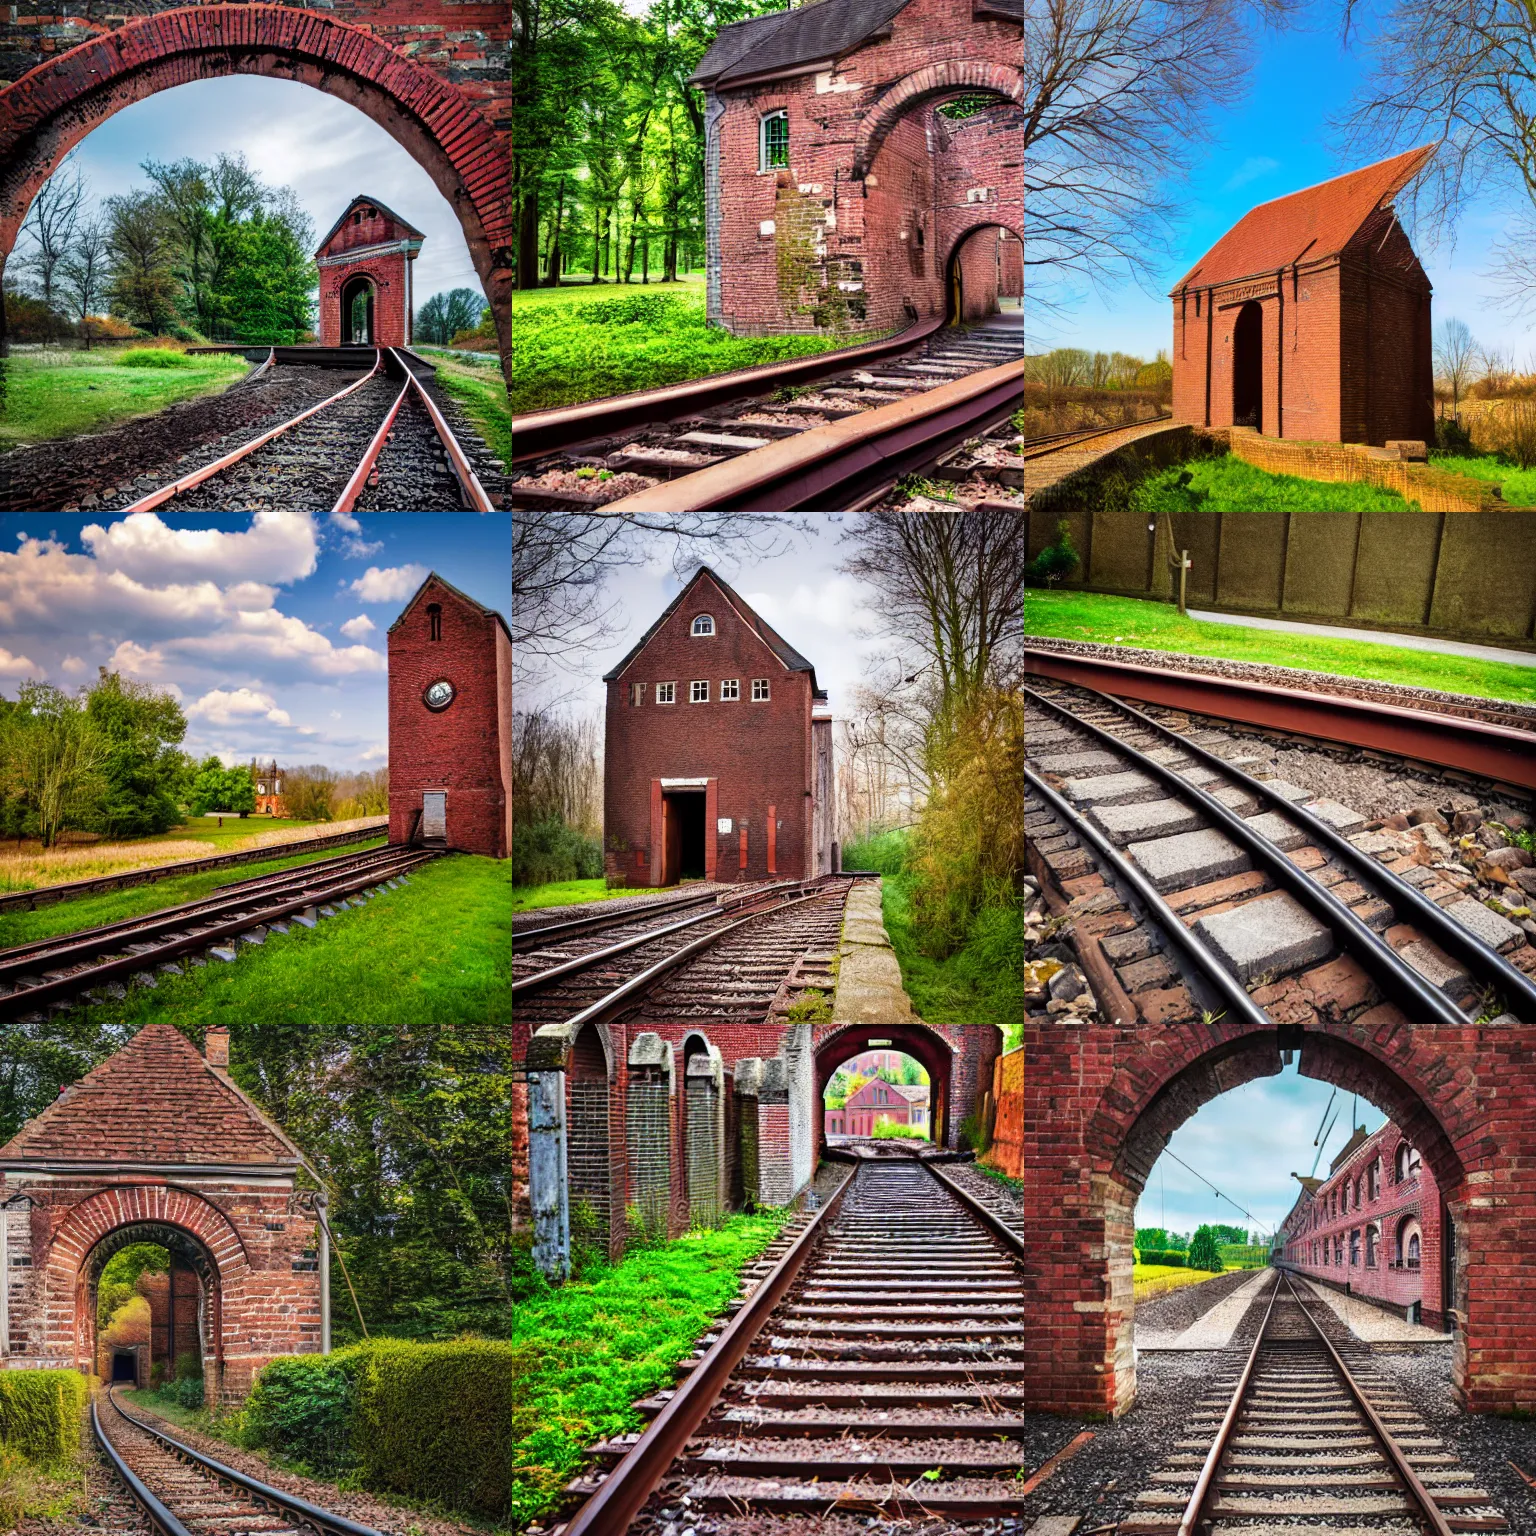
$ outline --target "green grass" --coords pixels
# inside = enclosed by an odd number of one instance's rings
[[[509,862],[468,855],[450,855],[413,870],[408,885],[320,921],[313,931],[295,924],[287,935],[269,933],[261,947],[241,945],[234,964],[213,960],[180,976],[158,976],[155,989],[131,988],[124,1000],[87,1007],[74,1016],[87,1034],[95,1028],[163,1022],[201,1025],[325,1020],[329,1024],[391,1023],[488,1025],[510,1022]],[[58,908],[10,916],[6,923],[23,918],[48,919]],[[89,904],[69,903],[72,917]]]
[[[0,451],[100,430],[121,422],[158,411],[175,402],[222,391],[249,371],[244,358],[237,354],[175,355],[185,361],[169,367],[124,366],[124,353],[103,350],[14,355],[0,361]]]
[[[86,1501],[84,1450],[72,1465],[37,1466],[3,1443],[0,1443],[0,1529],[9,1531],[27,1521],[29,1529],[37,1529],[30,1520],[46,1521],[50,1529],[60,1528]],[[70,1525],[87,1522],[91,1516],[80,1515],[66,1522]]]
[[[1284,666],[1478,696],[1536,704],[1536,652],[1529,667],[1468,657],[1188,619],[1170,604],[1110,595],[1029,589],[1025,595],[1025,633]]]
[[[475,363],[457,357],[451,350],[433,347],[418,347],[436,366],[436,381],[443,391],[455,399],[474,423],[487,444],[504,465],[511,461],[511,410],[505,383],[499,365]]]
[[[295,829],[319,826],[320,822],[282,818],[250,816],[238,819],[226,816],[221,827],[216,819],[194,818],[163,833],[144,838],[127,838],[118,840],[126,844],[143,841],[189,838],[209,842],[213,853],[224,851],[224,846],[254,834],[281,829]]]
[[[641,895],[656,894],[679,888],[608,888],[604,879],[562,881],[531,886],[513,887],[513,912]]]
[[[1023,1178],[1011,1176],[999,1169],[979,1161],[971,1165],[975,1171],[991,1180],[1004,1186],[1016,1195],[1022,1195],[1024,1184]]]
[[[1432,453],[1431,459],[1433,466],[1451,472],[1502,483],[1502,494],[1505,501],[1515,508],[1536,507],[1536,468],[1522,469],[1494,455],[1466,456]]]
[[[877,332],[742,338],[706,324],[703,281],[684,283],[537,290],[513,294],[513,378],[510,407],[514,415],[697,378],[736,369],[824,352],[890,333]]]
[[[1147,513],[1177,512],[1197,510],[1208,513],[1258,511],[1401,511],[1416,505],[1393,492],[1364,482],[1333,483],[1268,472],[1228,454],[1169,467],[1148,477],[1134,490],[1134,505]],[[1176,484],[1183,473],[1191,476],[1187,489],[1181,490]]]
[[[602,1265],[556,1289],[538,1282],[533,1294],[517,1302],[510,1341],[528,1346],[527,1373],[516,1396],[518,1420],[526,1431],[513,1444],[512,1524],[515,1530],[561,1503],[563,1486],[584,1464],[582,1448],[593,1441],[641,1428],[644,1422],[631,1403],[675,1381],[674,1364],[690,1352],[696,1339],[737,1294],[740,1269],[766,1247],[782,1226],[784,1212],[731,1216],[718,1229],[696,1230],[679,1239],[630,1254],[615,1266]]]

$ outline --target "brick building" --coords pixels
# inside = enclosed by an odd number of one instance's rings
[[[658,887],[691,877],[725,881],[817,877],[839,868],[833,814],[831,717],[811,665],[708,567],[702,567],[617,666],[604,675],[607,683],[604,819],[605,870],[612,883]]]
[[[285,804],[282,798],[282,782],[280,769],[273,759],[264,765],[257,763],[252,765],[252,774],[256,792],[255,813],[283,817],[287,814]]]
[[[209,1402],[239,1400],[262,1364],[273,1356],[322,1350],[322,1282],[313,1196],[296,1185],[304,1155],[235,1084],[228,1074],[228,1030],[208,1029],[204,1056],[172,1025],[153,1023],[59,1096],[0,1149],[0,1266],[7,1283],[0,1318],[0,1368],[69,1367],[111,1375],[116,1361],[102,1356],[97,1337],[97,1282],[108,1257],[131,1243],[154,1243],[172,1254],[173,1268],[162,1303],[162,1351],[197,1349]],[[170,1285],[174,1281],[176,1314],[172,1332]]]
[[[1173,411],[1180,421],[1216,427],[1248,427],[1270,437],[1382,445],[1392,439],[1433,440],[1431,286],[1393,210],[1393,199],[1423,168],[1435,150],[1431,144],[1253,208],[1201,258],[1173,291]]]
[[[882,1120],[927,1130],[929,1090],[927,1086],[892,1084],[877,1078],[864,1083],[856,1092],[848,1096],[842,1109],[827,1108],[824,1112],[824,1131],[827,1136],[869,1137],[873,1135],[875,1124]]]
[[[355,196],[320,243],[315,257],[319,273],[319,338],[321,346],[408,346],[413,339],[413,264],[425,239],[420,232],[373,197]]]
[[[999,290],[1022,295],[1023,177],[1022,0],[821,0],[721,28],[689,82],[704,91],[708,317],[737,334],[792,332],[841,325],[884,327],[946,313],[975,319],[997,310]],[[965,96],[980,109],[955,118],[934,109]]]
[[[1302,1179],[1302,1192],[1282,1225],[1277,1260],[1313,1280],[1384,1305],[1432,1328],[1445,1330],[1446,1267],[1452,1261],[1442,1244],[1441,1198],[1433,1173],[1390,1120],[1369,1137],[1360,1128],[1332,1162],[1327,1180]]]
[[[388,631],[390,843],[417,841],[501,859],[511,855],[511,636],[506,620],[433,573],[429,575]]]

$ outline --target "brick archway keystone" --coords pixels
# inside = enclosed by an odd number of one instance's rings
[[[928,65],[901,80],[866,114],[859,127],[851,177],[863,181],[888,133],[908,110],[938,96],[965,89],[993,93],[1021,105],[1025,96],[1022,70],[1005,65],[974,59],[941,61]]]

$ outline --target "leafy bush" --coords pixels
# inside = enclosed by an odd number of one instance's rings
[[[1146,1265],[1156,1265],[1176,1267],[1185,1267],[1187,1255],[1183,1250],[1148,1248],[1137,1249],[1137,1262]]]
[[[357,1466],[352,1443],[352,1424],[355,1407],[355,1382],[370,1344],[359,1344],[324,1355],[283,1356],[270,1361],[259,1373],[245,1406],[246,1435],[251,1446],[267,1448],[289,1461],[325,1476],[337,1476]]]
[[[1202,1225],[1196,1232],[1191,1240],[1186,1264],[1188,1268],[1221,1273],[1225,1266],[1220,1254],[1216,1235],[1208,1225]]]
[[[514,827],[512,854],[512,879],[515,886],[553,883],[572,880],[602,878],[603,858],[601,846],[596,839],[586,837],[555,816]]]
[[[990,1146],[990,1140],[986,1133],[982,1116],[974,1111],[961,1119],[958,1134],[961,1145],[975,1152],[978,1157],[984,1154]]]
[[[1469,433],[1455,417],[1447,417],[1437,420],[1435,430],[1435,447],[1443,452],[1459,455],[1470,455],[1478,452]]]
[[[1081,562],[1072,541],[1069,523],[1063,519],[1058,522],[1055,542],[1046,546],[1026,565],[1026,582],[1032,586],[1052,586],[1075,570]]]
[[[872,1134],[873,1139],[901,1139],[928,1140],[926,1133],[919,1127],[898,1122],[883,1116],[874,1123]]]
[[[72,1457],[79,1444],[80,1424],[87,1397],[86,1379],[77,1371],[48,1369],[12,1369],[0,1373],[0,1443],[34,1465],[52,1465]]]
[[[135,348],[121,354],[116,360],[119,365],[124,367],[164,369],[190,366],[192,361],[186,354],[163,348]]]
[[[843,870],[872,871],[888,877],[898,875],[905,871],[909,836],[907,829],[892,829],[884,831],[871,831],[865,837],[848,842],[841,852],[841,862]]]

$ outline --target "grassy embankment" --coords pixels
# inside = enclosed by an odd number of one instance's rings
[[[1147,1265],[1136,1263],[1133,1269],[1133,1295],[1135,1301],[1143,1301],[1152,1296],[1204,1282],[1219,1277],[1211,1271],[1191,1270],[1177,1266]],[[1224,1273],[1246,1267],[1238,1264],[1226,1264]]]
[[[514,293],[512,414],[516,415],[827,351],[891,333],[871,331],[771,337],[739,337],[705,323],[705,291],[701,277],[673,284],[576,286]]]
[[[1431,453],[1432,466],[1446,471],[1502,483],[1502,497],[1511,507],[1520,508],[1536,507],[1536,468],[1522,469],[1492,454],[1467,456]]]
[[[603,878],[545,883],[513,888],[513,912],[611,899],[661,893],[669,890],[676,891],[681,888],[609,888]]]
[[[1285,666],[1476,696],[1536,703],[1536,652],[1529,667],[1462,656],[1183,618],[1172,604],[1100,594],[1029,589],[1025,595],[1026,632],[1030,634]]]
[[[437,368],[436,381],[442,390],[454,398],[474,423],[495,455],[506,465],[511,458],[511,407],[499,361],[482,361],[469,358],[448,348],[417,345],[413,349],[429,359]]]
[[[267,1023],[324,1019],[329,1023],[498,1024],[510,1022],[509,862],[468,855],[448,855],[416,869],[405,887],[384,891],[363,907],[341,910],[311,930],[295,924],[286,936],[270,932],[260,946],[240,944],[234,964],[213,960],[180,976],[158,975],[154,989],[132,987],[124,999],[83,1008],[75,1015],[84,1031],[113,1025]],[[229,871],[218,872],[0,917],[0,946],[103,923],[191,898],[176,889],[230,879]],[[267,869],[264,863],[241,869],[238,878]]]
[[[882,917],[900,966],[903,984],[918,1016],[930,1023],[996,1024],[1004,1028],[1008,1049],[1017,1044],[1022,1020],[1022,914],[1019,910],[991,909],[983,914],[965,945],[942,959],[923,953],[921,931],[913,911],[915,876],[907,869],[908,831],[899,829],[846,845],[841,858],[844,870],[877,870],[882,876]]]
[[[0,362],[0,452],[102,429],[158,411],[175,402],[221,392],[247,373],[249,366],[240,354],[202,354],[194,357],[175,351],[178,362],[168,367],[129,366],[125,361],[132,351],[107,350],[16,353]]]
[[[1402,511],[1418,505],[1387,489],[1363,482],[1327,482],[1268,472],[1228,454],[1194,460],[1158,471],[1139,483],[1131,493],[1132,505],[1146,513],[1199,511],[1208,513],[1255,511]],[[1178,483],[1185,474],[1190,478],[1183,488]]]
[[[740,1270],[772,1241],[785,1216],[773,1210],[729,1217],[718,1229],[696,1229],[680,1239],[631,1253],[614,1266],[589,1259],[565,1285],[553,1289],[531,1272],[514,1309],[511,1342],[527,1346],[525,1371],[514,1393],[512,1524],[515,1531],[558,1505],[565,1484],[584,1466],[583,1447],[591,1442],[642,1428],[644,1420],[631,1406],[634,1401],[675,1382],[674,1366],[737,1293]]]

